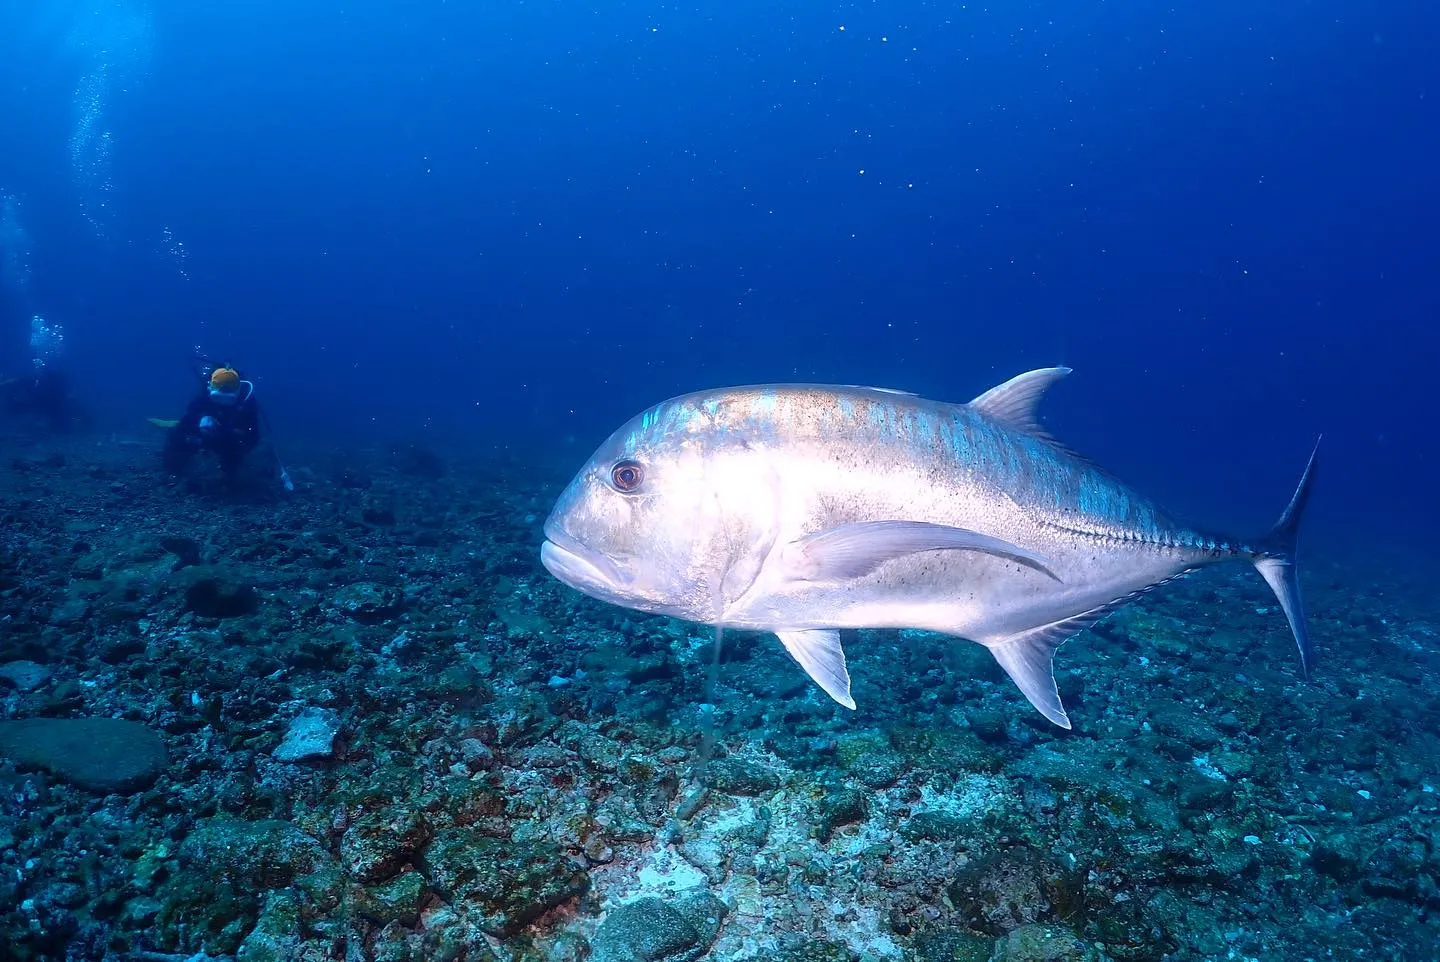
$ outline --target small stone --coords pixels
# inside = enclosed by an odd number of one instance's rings
[[[817,822],[813,830],[814,836],[822,842],[829,842],[837,828],[863,821],[867,816],[867,803],[865,794],[855,789],[840,789],[828,793],[820,800]]]
[[[140,636],[119,636],[108,640],[99,646],[96,653],[100,660],[107,664],[114,665],[119,664],[130,658],[143,653],[146,649],[146,641]]]
[[[1069,930],[1061,926],[1051,925],[1029,924],[1018,927],[997,941],[992,956],[992,962],[1095,962],[1101,957]]]
[[[694,817],[701,810],[708,798],[709,789],[702,786],[696,786],[691,789],[680,802],[676,809],[676,817],[682,821],[687,821]]]
[[[181,845],[181,859],[190,871],[202,870],[212,879],[249,892],[292,887],[312,895],[332,892],[337,888],[340,876],[333,857],[312,837],[291,823],[272,819],[253,821],[216,816],[199,823]]]
[[[463,764],[469,772],[475,773],[488,770],[494,767],[495,761],[493,753],[488,746],[478,739],[472,738],[461,739],[457,747],[460,753]]]
[[[731,757],[716,760],[711,763],[705,778],[715,790],[729,794],[754,797],[775,791],[784,783],[780,773],[760,763]]]
[[[361,882],[376,882],[393,876],[431,836],[429,825],[421,813],[394,807],[366,814],[350,825],[340,841],[340,859],[346,869]]]
[[[915,813],[900,826],[900,835],[909,841],[924,840],[943,842],[958,840],[974,829],[973,822],[955,813],[943,810],[927,810]]]
[[[1008,738],[1008,717],[1000,712],[977,709],[968,713],[968,720],[972,731],[983,741],[994,744],[1004,743]]]
[[[201,548],[198,542],[191,538],[185,537],[169,536],[161,538],[160,545],[166,551],[176,556],[177,560],[177,565],[181,567],[198,565],[201,561]]]
[[[419,862],[429,884],[450,903],[475,913],[486,932],[501,936],[512,934],[545,912],[587,892],[590,883],[585,871],[558,849],[544,842],[522,842],[478,836],[466,827],[441,831],[421,853]]]
[[[292,893],[284,891],[268,895],[256,926],[236,951],[236,962],[287,962],[299,959],[302,942],[302,902]]]
[[[549,744],[541,744],[535,746],[528,751],[526,757],[526,763],[529,768],[536,769],[554,769],[562,767],[570,761],[572,757],[570,753],[557,746]]]
[[[708,949],[718,935],[721,924],[730,911],[729,906],[705,887],[698,886],[684,891],[672,904],[672,907],[689,921],[696,929],[700,936],[700,949]]]
[[[284,762],[297,762],[330,758],[333,754],[335,739],[341,726],[340,715],[329,709],[312,707],[304,710],[292,720],[283,741],[272,754],[275,759]]]
[[[190,566],[182,569],[177,577],[185,586],[185,609],[203,617],[223,619],[253,614],[259,608],[260,597],[254,586],[231,571],[215,566]]]
[[[84,708],[84,701],[77,679],[70,678],[60,681],[50,689],[41,705],[37,710],[37,714],[49,716],[61,716]]]
[[[594,864],[607,864],[613,860],[615,851],[606,843],[603,835],[597,833],[591,835],[585,840],[582,850],[588,861]]]
[[[399,613],[404,601],[402,592],[398,589],[384,587],[378,584],[361,582],[347,585],[337,590],[332,597],[333,606],[353,619],[363,623],[381,623]]]
[[[592,941],[593,962],[651,962],[671,958],[698,946],[702,934],[691,921],[657,896],[644,896],[610,911]]]
[[[44,666],[29,660],[19,660],[0,665],[0,681],[7,682],[22,692],[30,692],[44,684],[51,676],[50,670]]]
[[[89,608],[89,602],[83,598],[70,598],[52,611],[49,617],[49,623],[57,627],[64,627],[75,624],[84,618]]]
[[[940,929],[923,932],[915,940],[917,962],[990,962],[993,940],[984,938],[962,929]]]
[[[412,927],[418,919],[420,908],[425,893],[424,878],[416,871],[407,871],[387,883],[373,888],[360,890],[361,894],[357,898],[357,910],[366,917],[382,925],[394,922]]]

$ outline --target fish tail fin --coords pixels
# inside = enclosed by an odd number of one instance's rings
[[[1300,586],[1297,559],[1297,546],[1300,523],[1312,490],[1319,444],[1318,440],[1291,501],[1272,530],[1258,543],[1250,560],[1273,591],[1287,619],[1299,650],[1303,675],[1308,679],[1314,663],[1314,655],[1309,638]]]

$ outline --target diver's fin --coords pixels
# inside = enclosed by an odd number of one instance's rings
[[[884,562],[915,553],[942,550],[970,550],[996,555],[1035,569],[1058,581],[1044,557],[1004,540],[968,529],[925,522],[884,520],[844,524],[806,536],[786,546],[784,558],[791,577],[805,581],[841,580],[861,577],[872,572]]]
[[[850,691],[850,681],[838,630],[829,629],[814,629],[775,632],[786,649],[814,681],[839,704],[852,710],[857,708]]]
[[[1051,440],[1050,436],[1040,425],[1037,418],[1038,406],[1047,390],[1072,372],[1069,367],[1054,367],[1029,371],[1017,376],[987,391],[969,402],[969,406],[1012,429]]]
[[[166,419],[151,417],[146,420],[151,424],[157,427],[167,429],[173,428],[178,425],[179,419]]]
[[[1319,438],[1292,499],[1271,532],[1260,543],[1252,562],[1271,588],[1284,612],[1299,650],[1303,675],[1308,679],[1314,663],[1314,654],[1309,638],[1299,580],[1296,550],[1300,523],[1313,486],[1319,442]]]

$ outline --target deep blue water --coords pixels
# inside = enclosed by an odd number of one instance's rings
[[[348,2],[0,2],[0,194],[11,194],[31,250],[29,278],[0,290],[0,373],[26,368],[29,315],[62,324],[82,395],[109,429],[143,432],[143,416],[173,414],[191,390],[185,361],[196,342],[253,374],[281,435],[363,440],[419,439],[441,450],[511,448],[560,481],[622,419],[666,396],[715,384],[783,380],[873,383],[961,401],[1026,368],[1064,362],[1077,370],[1046,407],[1056,433],[1178,509],[1250,531],[1279,514],[1317,433],[1327,434],[1312,537],[1332,545],[1424,549],[1440,531],[1435,389],[1440,147],[1440,7],[1418,2],[1158,5],[1125,2],[780,4]]]

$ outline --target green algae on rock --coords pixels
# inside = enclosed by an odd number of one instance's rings
[[[291,823],[274,819],[254,821],[216,817],[201,823],[181,846],[182,859],[192,865],[204,867],[209,878],[247,892],[261,892],[293,886],[318,899],[332,901],[338,898],[341,877],[334,859],[319,842]]]
[[[351,907],[359,914],[383,926],[393,923],[408,926],[416,925],[426,890],[424,877],[417,871],[407,871],[387,882],[369,889],[362,888],[352,894]]]
[[[992,957],[992,962],[1102,962],[1103,956],[1099,951],[1083,942],[1072,932],[1060,926],[1052,925],[1029,924],[1018,927],[997,942]]]
[[[420,853],[420,866],[432,886],[447,899],[478,911],[486,930],[498,934],[510,934],[547,911],[585,892],[590,883],[584,870],[555,847],[539,841],[508,841],[476,835],[473,831],[459,828],[441,831]]]
[[[340,856],[342,864],[351,876],[362,882],[371,883],[391,878],[431,837],[431,827],[424,813],[398,805],[363,815],[347,828],[340,842]]]

